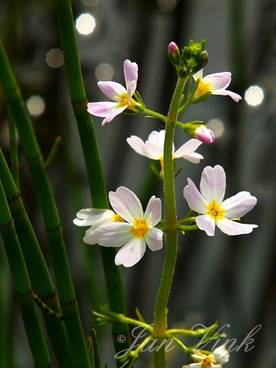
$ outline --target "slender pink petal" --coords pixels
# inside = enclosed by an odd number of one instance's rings
[[[110,210],[90,208],[91,209],[84,209],[80,210],[77,214],[77,218],[73,219],[73,223],[78,226],[93,226],[93,228],[95,228],[111,220],[114,214],[114,212]]]
[[[219,164],[214,167],[209,166],[205,167],[202,173],[200,184],[200,190],[203,196],[208,202],[215,201],[221,203],[223,199],[225,194],[226,182],[226,177],[224,169]]]
[[[132,97],[137,87],[138,73],[138,67],[137,63],[129,61],[128,59],[124,61],[124,74],[127,90],[128,96],[131,97]]]
[[[253,229],[258,227],[258,225],[250,224],[245,224],[233,221],[226,218],[223,219],[216,222],[217,225],[222,232],[228,235],[232,236],[252,233]]]
[[[231,197],[222,202],[222,207],[226,210],[225,217],[230,218],[239,218],[243,216],[251,210],[256,205],[257,201],[256,197],[252,196],[249,192],[245,191],[242,191]]]
[[[118,247],[122,246],[128,242],[129,240],[133,238],[133,236],[130,230],[132,226],[128,223],[118,222],[113,222],[108,224],[104,225],[101,226],[96,229],[96,234],[98,242],[98,244],[103,246],[110,247]]]
[[[100,81],[97,83],[99,88],[104,94],[106,96],[112,100],[114,101],[118,101],[118,96],[128,93],[127,92],[125,88],[125,87],[120,84],[116,82],[110,81]]]
[[[161,202],[160,198],[156,198],[155,196],[152,196],[149,201],[147,205],[144,217],[148,222],[149,224],[149,226],[156,226],[161,220],[162,205]]]
[[[153,251],[157,251],[163,248],[163,231],[157,228],[151,228],[145,238],[145,240],[149,248]]]
[[[95,116],[101,117],[105,117],[112,113],[114,110],[115,109],[117,108],[118,104],[114,102],[91,102],[93,103],[88,103],[87,107],[87,111],[91,114]]]
[[[187,179],[188,183],[184,188],[183,194],[190,208],[194,211],[200,213],[206,213],[206,209],[207,203],[197,188],[193,181],[189,178]]]
[[[196,139],[191,139],[188,141],[175,151],[174,156],[175,158],[179,158],[185,156],[185,155],[189,155],[192,153],[194,153],[199,146],[202,145],[202,142]]]
[[[202,216],[197,216],[195,219],[195,221],[200,230],[201,230],[205,231],[208,236],[214,236],[215,232],[215,220],[208,215],[200,215]]]
[[[116,192],[109,191],[109,200],[111,205],[117,214],[118,213],[124,220],[131,222],[138,218],[143,218],[143,211],[141,203],[136,195],[132,191],[125,187],[122,186],[117,188]]]
[[[216,73],[205,76],[203,79],[204,82],[211,84],[212,88],[212,90],[225,89],[230,85],[231,81],[231,73],[229,72],[222,72],[220,73]]]
[[[194,134],[195,137],[202,142],[207,144],[211,144],[214,143],[215,139],[214,133],[210,129],[203,125],[202,125],[195,129]]]
[[[117,252],[115,259],[115,264],[119,266],[120,265],[122,265],[126,267],[131,267],[133,266],[140,261],[144,254],[146,249],[146,245],[144,239],[139,239],[133,238],[135,239],[132,239]]]
[[[128,138],[127,137],[127,142],[134,151],[139,154],[143,156],[147,156],[145,153],[145,144],[142,139],[134,135]]]
[[[243,98],[238,94],[228,90],[221,89],[219,90],[215,90],[211,92],[214,95],[221,95],[228,96],[234,100],[236,102],[238,102]]]
[[[105,118],[102,122],[102,126],[103,126],[108,123],[109,123],[118,115],[127,109],[127,106],[118,107],[118,104],[117,107],[112,110],[109,115],[105,117]]]

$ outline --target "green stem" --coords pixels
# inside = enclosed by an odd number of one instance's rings
[[[76,40],[75,30],[70,0],[56,0],[59,32],[61,44],[63,50],[68,83],[75,116],[77,121],[80,137],[86,165],[93,206],[97,208],[108,208],[108,204],[102,165],[92,120],[91,116],[87,111],[87,98],[84,86],[79,57]],[[124,292],[119,268],[115,265],[114,260],[116,253],[115,248],[107,248],[101,247],[101,251],[109,300],[110,307],[114,312],[126,314]],[[116,351],[120,351],[128,347],[128,326],[114,323],[112,328],[113,334],[113,339]],[[119,342],[118,335],[125,335],[125,345]]]
[[[178,114],[178,110],[180,101],[185,84],[185,78],[179,78],[176,85],[167,117],[165,138],[164,151],[164,196],[165,218],[166,251],[163,269],[155,306],[154,317],[154,335],[164,339],[167,328],[167,306],[172,284],[176,263],[178,248],[177,215],[175,194],[174,175],[173,153],[172,151],[176,122]],[[156,368],[161,368],[165,367],[165,349],[155,352],[155,364]]]
[[[1,207],[0,216],[0,229],[7,256],[20,306],[25,327],[36,368],[37,367],[46,368],[51,367],[51,361],[45,337],[40,322],[32,296],[32,290],[26,266],[15,228],[1,182],[0,180],[0,203]]]
[[[61,304],[64,320],[67,330],[74,362],[76,366],[82,364],[82,368],[90,368],[91,366],[85,339],[82,327],[71,274],[70,270],[59,216],[52,188],[50,184],[49,179],[44,167],[44,163],[31,121],[27,112],[22,96],[1,41],[0,42],[0,81],[7,99],[9,107],[17,127],[19,133],[29,169],[31,173],[34,186],[42,212],[49,245],[52,255],[53,267],[58,291],[60,296]]]
[[[21,195],[13,180],[4,156],[0,148],[0,179],[2,182],[6,197],[9,204],[12,215],[15,220],[16,229],[29,274],[33,291],[37,294],[42,301],[57,314],[60,314],[60,307],[57,294],[52,281],[48,268],[29,218],[24,206]],[[67,334],[63,322],[59,319],[53,316],[46,310],[44,310],[44,316],[47,330],[55,355],[60,367],[71,367],[72,358],[69,347]]]
[[[9,113],[8,115],[9,129],[10,150],[11,172],[12,170],[13,177],[17,187],[19,187],[19,165],[18,161],[17,140],[17,134],[16,125],[12,116],[13,115]]]

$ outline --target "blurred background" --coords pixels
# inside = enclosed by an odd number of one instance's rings
[[[206,38],[209,57],[206,73],[230,71],[234,74],[230,89],[241,94],[244,99],[238,104],[227,98],[214,96],[203,103],[190,107],[181,120],[205,120],[218,138],[215,145],[200,147],[199,151],[206,159],[197,166],[184,161],[176,164],[183,169],[176,179],[179,216],[186,214],[187,206],[181,194],[188,175],[198,183],[202,169],[207,165],[221,164],[227,172],[227,197],[241,190],[248,190],[259,199],[255,208],[243,221],[260,225],[251,235],[232,238],[217,232],[216,237],[210,239],[202,232],[189,233],[181,241],[175,281],[170,302],[170,326],[192,326],[196,323],[210,324],[217,320],[231,327],[224,330],[238,341],[228,368],[275,368],[276,364],[276,262],[275,238],[276,234],[276,167],[275,163],[276,147],[276,0],[74,0],[73,7],[78,43],[89,101],[103,100],[95,84],[99,80],[123,81],[122,63],[126,57],[139,64],[139,78],[138,89],[148,107],[166,114],[176,77],[166,55],[167,45],[172,39],[182,46],[191,38],[198,40]],[[64,72],[63,55],[59,43],[55,10],[52,1],[44,0],[23,2],[19,0],[1,0],[0,5],[0,30],[20,85],[45,158],[47,157],[57,137],[61,137],[60,148],[49,169],[62,219],[76,287],[87,335],[92,322],[91,310],[106,301],[101,261],[97,248],[84,245],[81,240],[83,230],[73,226],[72,221],[78,209],[91,206],[85,168],[75,120],[73,115]],[[109,125],[102,128],[100,119],[94,119],[105,169],[108,189],[113,190],[121,184],[135,191],[145,202],[153,194],[162,195],[161,181],[150,171],[150,161],[134,153],[125,141],[132,133],[145,139],[152,130],[163,128],[158,122],[140,117],[123,115],[117,118]],[[8,368],[28,368],[32,366],[29,350],[12,286],[5,256],[0,247],[0,352]],[[153,254],[148,250],[142,261],[130,270],[123,270],[129,314],[133,316],[136,306],[147,320],[151,321],[155,297],[159,281],[164,251]],[[19,141],[20,181],[24,199],[47,258],[48,253],[39,211]],[[9,140],[6,105],[0,90],[0,144],[9,159]],[[103,361],[112,365],[112,345],[110,333],[103,328],[100,335]],[[259,324],[262,329],[254,336],[253,349],[246,353],[240,345],[250,331]],[[169,367],[179,367],[186,362],[180,351],[176,348],[169,358]],[[176,136],[176,148],[189,138],[179,129]],[[148,354],[144,354],[136,367],[150,367]]]

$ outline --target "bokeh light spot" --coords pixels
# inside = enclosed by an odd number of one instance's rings
[[[262,104],[262,103],[264,99],[264,89],[257,85],[253,85],[248,88],[245,93],[245,99],[246,103],[250,106],[254,106],[254,107],[259,105]]]
[[[53,68],[57,68],[61,67],[64,63],[63,52],[58,48],[53,48],[49,50],[46,55],[46,61],[49,67]]]
[[[207,124],[207,127],[213,131],[215,137],[217,138],[223,135],[225,129],[223,121],[219,119],[210,119]]]
[[[27,99],[26,104],[29,114],[35,117],[42,115],[44,113],[46,106],[44,99],[40,96],[38,95],[34,95],[30,97]]]
[[[95,70],[95,75],[97,79],[98,80],[102,80],[102,81],[106,80],[110,80],[112,79],[114,74],[114,70],[112,66],[113,65],[111,65],[107,63],[102,63],[98,65]]]
[[[94,17],[94,16],[89,13],[82,13],[76,20],[76,28],[79,34],[83,35],[87,35],[92,34],[96,26],[96,21]]]

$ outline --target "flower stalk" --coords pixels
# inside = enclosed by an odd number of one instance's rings
[[[165,220],[166,251],[163,269],[155,306],[154,317],[154,335],[162,339],[166,333],[167,327],[167,306],[172,284],[176,263],[178,248],[178,244],[177,215],[175,193],[174,174],[173,154],[172,150],[175,130],[179,106],[186,80],[185,78],[180,77],[177,82],[171,102],[167,117],[164,150],[164,190]],[[165,353],[164,349],[161,349],[155,353],[155,364],[156,368],[161,368],[165,367]]]

